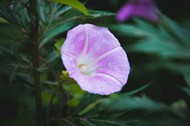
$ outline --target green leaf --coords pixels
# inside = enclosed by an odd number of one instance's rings
[[[31,87],[31,83],[29,82],[32,82],[30,74],[31,66],[29,62],[26,60],[29,60],[24,53],[22,55],[19,49],[22,47],[18,45],[9,44],[11,45],[5,45],[1,46],[0,44],[0,74],[6,75],[8,81],[5,82],[11,86],[12,86],[13,83],[15,86],[15,81],[19,79],[21,83],[22,82],[25,82],[25,85]]]
[[[102,104],[103,106],[108,108],[110,110],[108,111],[117,112],[115,111],[120,112],[130,110],[143,110],[149,112],[153,112],[162,111],[168,109],[166,105],[165,104],[154,101],[147,97],[143,95],[142,97],[130,97],[125,94],[121,94],[123,95],[119,95],[116,97],[111,97],[106,99],[102,101]],[[116,103],[118,104],[113,104]]]
[[[190,87],[186,88],[182,88],[182,89],[189,97],[190,99]]]
[[[65,123],[69,125],[66,126],[77,126],[77,124],[76,124],[72,121],[65,119],[64,122],[66,122],[62,125],[60,126],[65,126]]]
[[[142,38],[136,43],[132,43],[134,44],[127,47],[127,51],[136,52],[138,52],[156,55],[160,56],[160,58],[169,59],[175,59],[173,58],[182,59],[189,59],[190,57],[188,54],[190,53],[189,48],[189,35],[190,31],[186,28],[181,26],[173,21],[163,16],[163,21],[157,26],[156,26],[145,21],[136,19],[136,21],[135,19],[136,24],[130,25],[129,24],[113,25],[109,26],[110,29],[117,34],[126,36]]]
[[[89,16],[95,18],[97,18],[109,16],[115,16],[115,13],[106,11],[93,10],[89,10]]]
[[[72,81],[67,80],[67,82],[66,80],[63,86],[65,91],[71,96],[72,96],[67,102],[67,104],[68,106],[77,107],[83,97],[86,93],[86,92],[81,89],[75,81],[71,80]]]
[[[52,29],[46,33],[44,35],[40,44],[40,47],[44,46],[46,43],[61,33],[66,31],[71,28],[75,25],[75,22],[71,22],[69,23],[65,23],[60,25],[53,29]]]
[[[55,44],[56,49],[58,54],[60,55],[61,54],[60,50],[61,52],[61,47],[63,44],[65,40],[63,39],[59,39],[61,40],[58,40]]]
[[[0,23],[8,23],[8,21],[3,18],[0,17]]]
[[[127,121],[126,123],[126,121],[122,121],[109,119],[103,120],[105,119],[89,119],[96,123],[100,124],[101,126],[105,126],[107,124],[110,126],[110,125],[113,126],[126,126]]]
[[[137,89],[127,93],[124,93],[129,96],[130,95],[136,94],[137,93],[143,90],[149,86],[152,82],[149,83]]]
[[[6,44],[6,45],[19,43],[21,42],[25,42],[26,40],[27,38],[28,40],[28,36],[22,32],[20,30],[18,27],[16,27],[13,25],[7,23],[5,24],[0,24],[0,44]]]
[[[43,91],[42,94],[42,100],[44,104],[48,105],[50,100],[52,96],[52,93],[45,91]],[[53,104],[57,104],[58,102],[58,98],[56,96],[53,100]]]
[[[88,105],[94,102],[95,102],[95,101],[100,99],[100,96],[98,95],[87,94],[89,93],[85,94],[84,96],[80,101],[80,102],[77,107],[72,110],[71,115],[78,115],[78,113],[79,113],[85,109]]]
[[[90,104],[83,110],[78,114],[81,115],[82,115],[86,113],[97,106],[102,100],[99,100],[95,101],[95,102]]]
[[[20,125],[30,126],[34,126],[35,122],[33,121],[35,120],[32,112],[31,112],[24,108],[20,107],[18,114],[14,117],[4,119],[1,123],[1,126],[15,126],[15,124],[19,125],[22,126]]]
[[[1,3],[0,4],[0,17],[8,21],[9,22],[10,22],[14,24],[18,24],[18,22],[16,18],[15,19],[15,15],[13,15],[11,11],[7,8],[5,7],[6,6]]]
[[[188,73],[184,75],[185,80],[189,87],[190,89],[190,73],[189,75]]]
[[[175,42],[171,40],[166,38],[161,38],[162,37],[158,38],[144,39],[140,41],[138,41],[140,42],[133,45],[127,47],[129,48],[126,50],[134,52],[135,51],[140,52],[144,52],[150,54],[156,54],[164,58],[169,58],[167,59],[176,58],[190,58],[190,55],[188,55],[190,51],[186,48],[178,45],[179,44],[173,43]]]
[[[177,40],[179,41],[179,43],[185,46],[190,47],[189,41],[190,39],[189,33],[190,35],[190,30],[186,27],[182,25],[181,25],[174,21],[163,15],[161,17],[161,22],[163,26],[172,36],[173,37]]]
[[[136,52],[143,52],[149,54],[155,54],[163,58],[165,58],[169,59],[174,58],[185,59],[190,58],[190,56],[188,55],[190,52],[188,47],[188,43],[184,40],[188,39],[186,38],[170,28],[169,32],[167,27],[166,29],[166,26],[160,25],[159,27],[155,27],[155,26],[148,23],[144,21],[140,20],[136,20],[137,24],[135,25],[111,25],[109,28],[118,34],[133,37],[139,37],[141,38],[138,42],[133,44],[133,45],[128,46],[127,50],[129,51]],[[180,30],[181,33],[187,34],[187,30],[186,29],[179,28],[174,30]],[[178,25],[173,23],[173,25],[177,27]],[[176,37],[177,35],[181,36],[177,38]],[[172,34],[176,33],[175,34],[175,35]]]
[[[59,3],[68,5],[80,11],[86,15],[89,15],[88,10],[86,8],[80,1],[76,0],[50,0],[50,1]]]
[[[128,25],[120,24],[118,25],[109,25],[108,28],[117,34],[120,35],[134,37],[142,37],[147,36],[150,34],[145,31],[144,30],[132,25]]]
[[[85,126],[98,126],[86,119],[83,119],[82,121],[81,119],[81,124],[83,124]]]
[[[21,27],[23,30],[28,31],[30,26],[29,27],[30,20],[29,15],[25,6],[22,2],[18,1],[14,1],[11,5],[11,7],[8,5],[2,4],[4,3],[0,3],[0,17],[1,17],[10,23],[15,25]]]
[[[41,47],[43,46],[55,37],[61,33],[66,31],[73,27],[74,26],[80,23],[80,21],[90,19],[103,17],[107,16],[111,16],[115,14],[114,13],[103,11],[90,10],[90,15],[88,16],[84,15],[80,12],[75,9],[73,9],[70,7],[59,7],[57,4],[53,6],[53,10],[55,11],[50,11],[48,22],[48,25],[44,25],[43,27],[44,30],[41,35],[40,40],[41,41],[40,46]],[[45,12],[40,12],[43,13]]]

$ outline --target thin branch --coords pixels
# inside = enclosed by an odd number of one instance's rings
[[[46,64],[54,76],[59,83],[60,81],[60,80],[58,75],[51,66],[43,57],[39,56],[39,59]]]
[[[53,111],[53,101],[59,89],[60,89],[62,94],[61,99],[62,103],[65,103],[62,101],[67,100],[63,98],[65,98],[64,92],[65,94],[65,92],[62,86],[62,81],[58,81],[58,84],[52,95],[50,99],[49,106],[49,118],[51,118]],[[62,110],[63,109],[59,110],[62,111]],[[60,79],[59,78],[59,80],[60,80]],[[64,105],[63,106],[64,108]]]
[[[62,104],[64,104],[63,100],[64,102],[64,96],[65,98],[64,92],[65,92],[62,86],[62,82],[59,77],[59,76],[54,70],[50,64],[42,57],[39,57],[39,59],[45,63],[48,67],[52,73],[55,77],[58,83],[58,84],[52,95],[50,99],[49,106],[49,118],[51,118],[53,111],[53,101],[59,89],[61,90],[62,94],[61,98]],[[62,110],[63,109],[59,110],[62,111]]]

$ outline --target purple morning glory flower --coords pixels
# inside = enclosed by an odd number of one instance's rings
[[[74,79],[79,85],[82,89],[91,93],[99,94],[103,95],[107,95],[121,90],[122,86],[125,85],[128,79],[130,68],[127,56],[125,52],[118,41],[114,36],[107,28],[101,27],[96,26],[91,24],[86,24],[82,25],[78,25],[67,33],[67,37],[61,49],[61,54],[62,60],[68,72],[70,77]]]
[[[139,17],[144,19],[149,20],[153,22],[157,22],[158,20],[158,10],[155,5],[153,1],[154,0],[131,0],[121,8],[117,14],[117,20],[122,22],[132,17]]]

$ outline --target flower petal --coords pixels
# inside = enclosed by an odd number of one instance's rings
[[[109,75],[110,76],[111,76],[119,81],[121,85],[127,84],[126,83],[128,79],[128,76],[130,71],[130,67],[127,56],[124,50],[120,47],[116,49],[112,52],[112,53],[103,58],[98,62],[97,62],[96,66],[97,68],[96,73],[100,73]]]
[[[77,60],[75,56],[68,53],[62,53],[61,57],[64,65],[68,72],[71,78],[72,77],[73,79],[73,75],[74,77],[76,73],[80,73],[80,72],[77,65]]]
[[[120,43],[118,41],[108,29],[104,27],[98,27],[94,25],[89,24],[85,24],[85,27],[87,32],[86,36],[87,34],[88,38],[87,36],[88,40],[88,49],[86,53],[87,56],[95,58],[100,56],[109,51],[120,46]]]
[[[79,85],[82,89],[91,93],[104,95],[108,95],[112,93],[117,92],[121,90],[122,86],[117,80],[108,75],[99,73],[100,74],[96,73],[98,74],[94,74],[93,76],[89,77],[82,75],[82,76],[80,75],[75,77],[75,79],[78,83]]]
[[[66,40],[61,49],[61,55],[63,63],[68,72],[70,77],[76,80],[76,81],[82,89],[95,94],[107,95],[117,91],[121,90],[122,86],[127,82],[128,77],[130,68],[127,56],[125,52],[120,45],[120,43],[108,29],[103,27],[98,27],[94,25],[88,24],[80,25],[74,28],[68,32]]]
[[[144,19],[150,20],[151,21],[156,22],[158,19],[157,11],[158,11],[154,4],[152,3],[148,3],[150,4],[146,3],[148,4],[143,3],[145,4],[140,4],[134,5],[134,9],[135,8],[132,14],[131,15],[135,17],[140,17]]]
[[[126,20],[131,17],[132,12],[133,14],[134,9],[134,5],[132,4],[126,4],[118,11],[117,15],[116,19],[117,17],[117,20],[122,22]]]
[[[153,1],[154,0],[136,0],[134,1],[130,1],[126,4],[118,11],[117,16],[118,17],[116,17],[118,21],[124,21],[130,18],[131,17],[138,17],[149,20],[155,22],[159,21],[158,20],[158,10]]]
[[[67,38],[64,43],[64,46],[62,46],[61,51],[62,54],[70,54],[76,57],[78,57],[82,51],[84,47],[86,39],[86,31],[84,26],[83,25],[79,25],[77,26],[73,29],[69,31],[68,30],[67,37]]]

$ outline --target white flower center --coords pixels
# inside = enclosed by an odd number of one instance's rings
[[[96,70],[96,68],[88,65],[89,64],[80,63],[78,66],[79,69],[81,73],[86,75],[89,76],[93,74]]]
[[[78,67],[81,73],[85,73],[85,70],[86,72],[88,68],[87,67],[85,64],[79,64]]]

